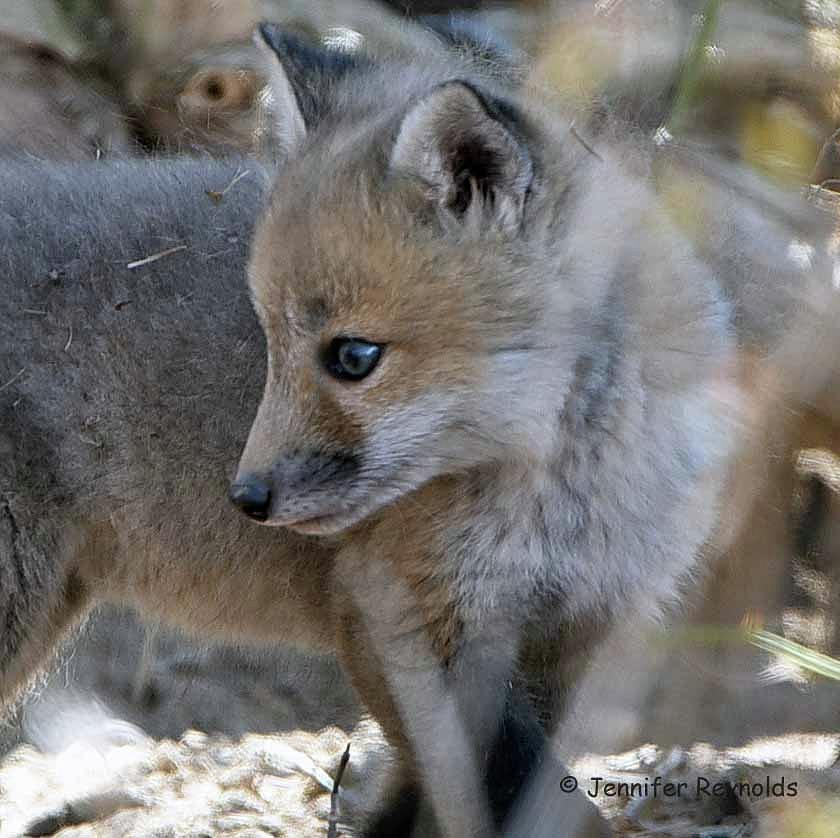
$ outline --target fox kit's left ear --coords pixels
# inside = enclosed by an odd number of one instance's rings
[[[531,156],[511,122],[498,106],[488,101],[470,85],[457,81],[441,85],[412,107],[403,120],[391,157],[391,171],[419,178],[431,191],[432,197],[448,215],[482,224],[492,223],[504,230],[513,231],[521,225],[526,197],[532,185],[534,174]]]
[[[285,157],[295,154],[303,143],[309,131],[313,130],[329,111],[334,97],[334,85],[348,73],[363,66],[365,62],[362,57],[336,49],[330,49],[309,43],[275,23],[260,23],[254,41],[266,56],[276,116],[276,136]]]

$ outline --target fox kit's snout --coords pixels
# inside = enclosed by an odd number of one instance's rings
[[[230,499],[242,512],[255,521],[275,526],[283,526],[305,533],[326,533],[343,529],[346,525],[345,520],[352,517],[352,508],[342,502],[332,488],[335,483],[345,481],[350,487],[357,470],[357,462],[354,455],[313,450],[279,457],[268,472],[242,472],[231,486]],[[324,489],[317,490],[320,483]]]
[[[230,501],[246,515],[256,521],[263,522],[267,520],[270,511],[271,497],[271,486],[268,480],[256,474],[246,474],[230,487]]]

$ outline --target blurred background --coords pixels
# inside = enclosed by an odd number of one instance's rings
[[[438,49],[476,50],[499,71],[538,87],[572,113],[579,131],[594,145],[617,125],[653,144],[681,141],[785,190],[803,192],[833,212],[840,174],[840,3],[826,0],[534,0],[508,3],[332,0],[0,0],[0,155],[70,160],[161,154],[272,156],[272,112],[265,71],[250,35],[259,19],[278,20],[303,37],[332,48],[432,60]],[[719,538],[709,548],[708,569],[666,626],[623,626],[593,665],[558,746],[581,772],[619,778],[708,775],[726,783],[784,778],[798,782],[797,795],[670,802],[617,799],[602,801],[618,834],[692,836],[840,836],[840,545],[840,399],[833,346],[782,365],[758,356],[749,380],[754,436],[739,461]],[[326,835],[327,779],[348,739],[379,753],[377,733],[363,718],[334,663],[286,653],[212,648],[139,622],[133,615],[112,611],[94,616],[1,735],[0,835]],[[658,185],[686,233],[705,247],[703,213],[714,210],[698,181],[665,170]],[[361,755],[348,779],[350,790],[376,786]],[[790,230],[790,247],[808,249]],[[785,399],[797,389],[796,409]]]

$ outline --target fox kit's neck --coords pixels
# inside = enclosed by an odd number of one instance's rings
[[[642,363],[624,350],[607,350],[600,359],[584,359],[564,407],[556,416],[557,437],[551,458],[535,469],[532,464],[512,463],[483,468],[438,488],[450,496],[435,549],[438,555],[429,557],[457,580],[459,606],[481,621],[498,609],[523,604],[537,596],[554,602],[557,613],[573,619],[595,611],[605,616],[631,603],[650,614],[676,593],[677,581],[693,566],[699,546],[712,528],[731,430],[725,406],[715,404],[715,395],[689,392],[664,395],[646,389]],[[431,486],[409,505],[422,511],[425,496],[437,490]]]

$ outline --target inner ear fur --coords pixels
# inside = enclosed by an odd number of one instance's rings
[[[391,156],[391,171],[417,178],[426,185],[442,210],[457,218],[480,216],[484,222],[494,222],[500,227],[510,229],[521,224],[525,199],[534,179],[534,169],[530,152],[499,105],[466,82],[452,81],[438,86],[409,109],[401,124]]]

